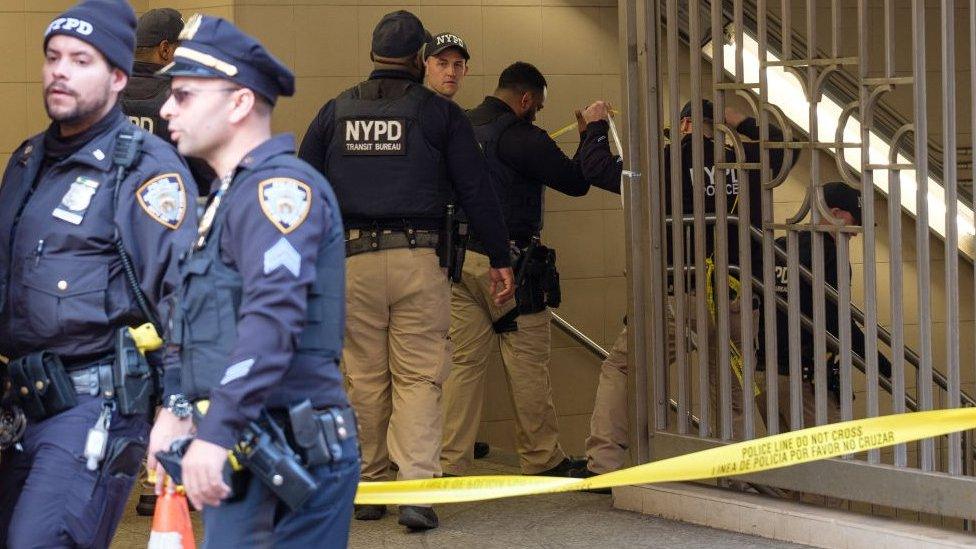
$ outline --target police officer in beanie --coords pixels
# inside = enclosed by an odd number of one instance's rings
[[[397,464],[401,480],[440,477],[441,387],[449,366],[450,282],[441,266],[449,263],[454,250],[444,244],[452,234],[444,226],[448,203],[453,194],[484,241],[488,259],[484,265],[492,299],[501,304],[512,297],[514,283],[500,205],[492,190],[485,161],[462,110],[423,86],[423,46],[428,36],[419,19],[409,12],[399,11],[384,16],[373,32],[371,57],[375,67],[369,78],[325,104],[312,122],[301,146],[300,156],[327,175],[338,195],[346,228],[348,323],[343,363],[352,402],[360,422],[363,454],[362,478],[382,481],[391,475],[391,460]],[[413,529],[433,529],[439,522],[431,507],[400,506],[399,523]],[[385,505],[358,506],[356,518],[375,521],[386,513]]]
[[[182,280],[168,361],[182,363],[181,380],[166,378],[167,407],[160,412],[151,436],[150,467],[156,466],[155,451],[167,448],[175,437],[196,432],[182,460],[182,480],[191,503],[203,510],[206,547],[345,547],[358,478],[359,459],[354,419],[343,388],[339,365],[342,343],[344,284],[344,246],[342,222],[335,196],[322,175],[295,156],[292,135],[271,136],[271,117],[277,97],[295,94],[294,74],[254,39],[221,18],[196,15],[188,21],[173,63],[164,70],[172,79],[172,91],[161,112],[181,153],[203,157],[221,177],[202,218],[196,243],[181,264]],[[280,482],[261,477],[256,467],[236,480],[233,494],[222,476],[230,449],[243,439],[260,448],[260,432],[269,433],[279,448],[290,447],[314,488],[296,501],[272,491]],[[193,425],[189,402],[210,401],[204,416]]]
[[[515,408],[517,449],[523,474],[568,475],[574,465],[561,448],[549,374],[551,306],[558,306],[559,294],[554,251],[531,242],[538,239],[542,226],[546,187],[571,196],[584,196],[593,185],[619,193],[621,164],[610,151],[608,140],[608,106],[599,100],[579,113],[580,145],[574,157],[568,158],[546,132],[533,124],[536,113],[544,107],[547,91],[547,81],[535,66],[517,61],[501,73],[496,91],[468,114],[488,161],[493,183],[502,202],[508,231],[521,258],[518,303],[502,307],[486,299],[488,282],[482,271],[487,259],[481,233],[475,227],[468,243],[468,254],[460,282],[453,287],[451,337],[455,347],[451,371],[444,390],[444,440],[440,463],[446,474],[462,475],[470,465],[483,407],[483,397],[490,349],[496,344],[500,350]]]
[[[176,261],[195,237],[196,217],[191,205],[196,189],[185,165],[170,145],[129,123],[117,103],[132,68],[136,18],[131,6],[120,0],[85,0],[54,19],[45,32],[42,76],[45,107],[51,123],[46,131],[25,141],[12,155],[0,187],[0,353],[10,360],[0,371],[6,378],[2,405],[7,411],[22,410],[29,420],[19,444],[5,449],[0,460],[0,547],[108,547],[146,450],[150,411],[148,367],[139,360],[127,328],[167,318],[179,279]]]
[[[789,334],[788,313],[777,308],[777,348],[779,408],[778,412],[781,432],[790,431]],[[800,362],[802,379],[801,387],[803,428],[816,425],[814,370],[816,359],[813,333],[801,326]],[[841,182],[830,182],[823,186],[824,202],[833,218],[841,220],[845,226],[861,226],[861,192]],[[829,353],[827,360],[827,407],[828,423],[840,422],[840,356],[836,353]],[[838,271],[837,240],[833,232],[823,231],[824,282],[833,288],[838,288]],[[798,235],[799,264],[813,272],[812,249],[812,231],[801,231]],[[828,297],[824,308],[826,332],[839,339],[839,305]],[[777,259],[775,270],[776,280],[776,293],[787,300],[791,299],[788,289],[789,270],[785,261]],[[803,315],[813,319],[813,287],[801,277],[799,287],[800,310]],[[865,336],[859,326],[851,320],[851,349],[861,357],[865,357]],[[887,378],[891,377],[891,362],[879,351],[878,356],[878,373]],[[783,250],[787,249],[787,236],[776,238],[776,244]],[[849,263],[843,269],[850,281],[851,267]],[[820,225],[831,225],[832,221],[824,217]]]
[[[121,105],[124,113],[129,116],[131,122],[169,142],[169,134],[166,121],[160,116],[159,111],[169,95],[170,85],[169,78],[157,73],[174,59],[174,53],[179,44],[179,36],[185,24],[179,11],[171,8],[150,9],[139,18],[137,25],[135,59],[130,79],[121,96]],[[207,196],[216,175],[206,162],[192,157],[186,157],[187,162],[196,182],[201,197]]]

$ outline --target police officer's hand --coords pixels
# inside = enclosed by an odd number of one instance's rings
[[[581,135],[586,131],[588,124],[584,118],[581,110],[578,109],[574,111],[574,113],[577,123],[578,131]]]
[[[229,487],[223,481],[223,469],[228,457],[228,449],[200,439],[195,439],[190,445],[182,461],[182,467],[183,481],[187,496],[197,509],[201,509],[205,506],[219,506],[222,500],[229,496],[231,492]]]
[[[488,271],[491,282],[491,292],[494,297],[494,301],[496,305],[501,305],[507,302],[514,296],[515,288],[515,282],[512,268],[508,267],[504,268],[492,268]]]
[[[160,451],[168,451],[175,439],[191,435],[193,430],[192,420],[188,418],[181,419],[177,417],[167,408],[162,408],[157,417],[150,434],[148,449],[147,470],[155,470],[156,478],[155,493],[161,496],[163,492],[166,474],[161,464],[156,461],[155,454]]]
[[[727,126],[733,129],[737,128],[747,117],[747,116],[736,109],[732,107],[726,107],[724,114],[724,121]]]
[[[583,119],[587,124],[601,120],[607,120],[609,117],[609,113],[610,107],[606,101],[598,100],[587,107],[583,112]]]

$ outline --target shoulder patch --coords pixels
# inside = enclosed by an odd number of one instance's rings
[[[305,183],[292,178],[277,177],[261,181],[258,186],[258,196],[262,210],[268,219],[284,234],[288,234],[298,228],[305,220],[310,210],[312,196],[310,187]]]
[[[142,184],[137,191],[137,198],[140,205],[145,212],[156,221],[168,228],[176,230],[180,226],[185,216],[187,205],[187,199],[185,186],[179,173],[167,173],[155,177]]]

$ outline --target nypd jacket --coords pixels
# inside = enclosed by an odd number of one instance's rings
[[[316,408],[347,405],[338,364],[341,355],[344,318],[344,233],[336,199],[327,182],[309,165],[294,157],[294,143],[291,134],[273,137],[249,152],[238,166],[214,216],[202,248],[198,245],[180,266],[183,276],[174,323],[173,345],[168,349],[167,363],[182,362],[181,379],[167,378],[164,394],[182,392],[192,399],[210,399],[210,408],[198,428],[197,437],[228,448],[238,441],[241,429],[260,414],[262,408],[281,408],[308,398]],[[206,231],[206,216],[201,227]]]
[[[716,174],[722,170],[715,170],[714,143],[713,139],[705,138],[703,152],[704,211],[707,215],[716,213],[716,193],[725,192],[727,213],[735,216],[740,212],[740,196],[747,185],[749,196],[749,220],[741,219],[742,224],[748,222],[754,227],[762,228],[762,199],[761,174],[759,170],[746,170],[747,181],[739,181],[739,170],[724,170],[725,181],[716,181]],[[693,174],[693,140],[690,135],[680,136],[681,213],[674,213],[674,217],[693,214],[695,193]],[[673,142],[664,149],[665,205],[666,215],[672,216],[671,151]],[[728,259],[730,265],[740,265],[737,227],[730,225],[728,235]],[[746,118],[735,130],[751,140],[757,141],[761,135],[755,118]],[[769,149],[771,173],[775,176],[783,169],[784,149]],[[745,156],[743,162],[760,163],[760,147],[758,142],[747,142],[743,144]],[[761,273],[761,249],[756,244],[752,249],[753,273]],[[770,123],[769,128],[769,142],[780,142],[784,139],[782,130]],[[714,253],[714,230],[711,226],[706,234],[706,257]],[[736,162],[736,157],[731,147],[726,146],[724,162]],[[670,264],[673,243],[669,227],[667,247]],[[693,264],[695,257],[694,253],[685,259],[685,265]],[[791,168],[799,160],[799,154],[794,154]],[[685,246],[694,246],[689,241],[686,234]]]
[[[144,136],[141,154],[122,182],[117,205],[112,202],[115,177],[112,159],[119,131],[132,126],[116,106],[98,126],[104,129],[64,160],[45,162],[44,133],[30,138],[13,153],[0,185],[0,353],[11,358],[44,349],[59,353],[68,365],[103,357],[112,351],[115,328],[146,322],[124,277],[114,240],[117,228],[133,261],[142,290],[162,319],[169,313],[168,303],[179,283],[177,258],[192,243],[196,228],[196,216],[192,201],[197,191],[186,166],[170,145],[149,133]]]
[[[786,312],[777,309],[776,327],[777,331],[777,361],[780,374],[785,375],[789,373],[788,316]],[[835,289],[838,287],[838,264],[836,248],[837,243],[833,235],[826,233],[823,238],[824,260],[824,278],[826,283]],[[815,364],[814,341],[814,334],[801,326],[801,366],[810,369]],[[812,235],[808,230],[798,233],[799,264],[812,271]],[[839,307],[828,297],[825,302],[825,323],[827,333],[839,338]],[[801,313],[813,319],[813,287],[800,276],[799,293]],[[776,282],[776,293],[788,301],[790,297],[788,291],[788,280],[789,272],[786,264],[778,260],[775,268]],[[865,358],[865,336],[859,326],[851,320],[852,351]],[[891,377],[891,365],[888,359],[879,352],[878,357],[879,372],[885,377]],[[776,238],[776,243],[782,250],[787,250],[787,237]],[[849,280],[851,275],[851,268],[849,264],[842,268]],[[836,371],[832,371],[832,376],[836,378]],[[834,360],[839,360],[839,356],[834,356]]]
[[[607,139],[608,123],[603,121],[590,123],[580,137],[580,143],[572,159],[567,157],[551,137],[546,132],[529,121],[518,119],[508,105],[496,97],[488,96],[481,104],[468,112],[468,116],[475,130],[475,134],[487,158],[496,192],[502,202],[506,222],[511,238],[523,246],[542,229],[544,189],[548,187],[571,196],[584,196],[592,186],[597,186],[619,194],[622,165],[619,158],[611,153]]]
[[[424,196],[415,197],[426,205],[433,204],[435,199],[427,195],[444,191],[439,209],[446,208],[446,197],[453,193],[468,216],[473,229],[481,235],[493,267],[504,267],[510,264],[507,236],[498,199],[492,189],[487,166],[475,140],[471,126],[460,107],[423,88],[418,80],[405,71],[393,70],[376,70],[370,76],[370,92],[376,92],[377,111],[372,117],[379,121],[386,106],[399,109],[399,99],[412,99],[414,94],[422,98],[417,112],[382,118],[384,125],[395,117],[403,130],[399,140],[408,150],[388,151],[389,143],[382,143],[384,151],[372,150],[372,156],[358,156],[358,147],[369,147],[369,142],[355,143],[356,133],[341,133],[346,139],[343,143],[336,139],[338,100],[328,101],[311,123],[301,145],[299,156],[328,177],[342,201],[344,196],[356,196],[377,190],[367,188],[390,182],[383,178],[377,179],[375,170],[402,170],[406,164],[376,153],[387,152],[405,153],[412,162],[417,154],[418,169],[433,179],[413,191]],[[403,193],[409,193],[412,189],[399,189],[377,198],[375,207],[390,214],[381,217],[396,217],[401,207],[413,212],[415,205],[397,203]],[[341,168],[337,167],[335,148],[343,148]],[[364,112],[355,117],[364,124],[370,122]],[[350,131],[365,130],[365,125],[351,127]],[[438,173],[429,167],[435,157]],[[344,218],[348,218],[345,203],[341,202]],[[347,97],[362,84],[339,97]],[[438,227],[442,224],[435,219],[431,225]],[[440,181],[447,185],[441,190]]]

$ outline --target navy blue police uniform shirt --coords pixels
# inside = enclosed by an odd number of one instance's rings
[[[171,146],[143,129],[142,153],[122,181],[117,208],[112,203],[115,172],[112,160],[119,131],[132,126],[118,106],[94,126],[94,134],[64,158],[53,158],[45,146],[45,134],[56,135],[56,126],[25,141],[12,155],[0,185],[0,353],[12,359],[40,349],[59,353],[68,364],[101,358],[112,351],[115,328],[146,322],[126,281],[114,242],[116,226],[132,259],[141,288],[161,319],[168,317],[179,281],[178,259],[192,244],[198,226],[193,201],[197,191],[186,165]]]
[[[269,395],[282,381],[291,363],[296,341],[305,325],[308,292],[316,277],[316,263],[321,242],[331,229],[331,216],[336,203],[327,193],[328,185],[324,179],[308,182],[309,174],[285,167],[262,169],[261,164],[278,155],[295,155],[294,136],[286,134],[273,137],[247,154],[238,169],[247,168],[247,172],[232,183],[220,206],[227,209],[219,244],[222,262],[240,274],[243,288],[237,322],[237,340],[226,365],[250,364],[248,374],[211,388],[208,413],[198,426],[197,437],[226,448],[232,447],[239,439],[240,430],[251,420],[256,420]],[[270,178],[299,180],[311,188],[307,213],[300,225],[288,227],[287,235],[262,207],[259,186]],[[298,264],[267,270],[265,251],[273,248],[284,237],[301,258]]]
[[[482,235],[492,267],[506,267],[510,265],[509,249],[495,245],[507,239],[507,232],[498,209],[489,206],[498,202],[490,181],[487,164],[475,138],[473,130],[462,109],[454,103],[435,95],[426,103],[421,114],[421,123],[425,139],[437,150],[442,152],[453,188],[461,206],[473,226]],[[334,99],[327,102],[310,124],[299,150],[299,157],[324,174],[328,152],[334,132]],[[368,79],[416,79],[405,71],[393,70],[373,70]]]

